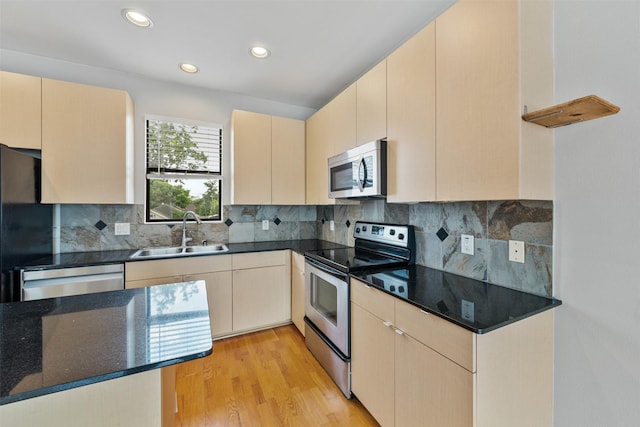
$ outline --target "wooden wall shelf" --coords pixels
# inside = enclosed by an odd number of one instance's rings
[[[594,119],[618,113],[620,108],[595,95],[591,95],[522,115],[522,119],[548,128],[553,128],[563,126]]]

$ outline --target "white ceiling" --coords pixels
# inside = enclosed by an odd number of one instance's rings
[[[238,93],[304,107],[319,108],[452,4],[456,0],[229,0],[129,0],[0,0],[0,48],[131,73],[155,79]],[[140,29],[124,21],[121,15],[122,8],[134,8],[149,14],[155,25],[150,29]],[[268,60],[255,60],[247,51],[252,44],[262,44],[273,52]],[[200,73],[188,75],[178,69],[179,62],[190,62],[199,66]]]

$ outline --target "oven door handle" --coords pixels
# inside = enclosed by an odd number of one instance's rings
[[[345,280],[348,279],[348,274],[345,273],[333,268],[318,261],[310,258],[305,258],[305,261],[313,267],[314,267],[341,280]]]

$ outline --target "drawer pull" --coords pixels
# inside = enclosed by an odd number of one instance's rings
[[[397,329],[396,327],[395,332],[396,334],[401,335],[401,336],[405,334],[405,332],[400,329]]]
[[[363,285],[366,289],[370,289],[372,287],[368,285],[363,283]]]
[[[430,315],[430,313],[424,310],[420,309],[420,312],[426,315]]]
[[[393,325],[392,323],[388,321],[384,321],[383,324],[386,327],[392,327]]]

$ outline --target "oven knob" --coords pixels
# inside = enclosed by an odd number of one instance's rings
[[[398,239],[400,240],[404,240],[405,236],[405,235],[401,233],[398,235]]]
[[[393,236],[395,235],[395,230],[393,229],[390,230],[390,235]]]
[[[366,232],[367,230],[367,226],[363,226],[362,229],[363,232]]]
[[[355,231],[357,232],[355,233],[360,233],[360,229],[358,226]]]

